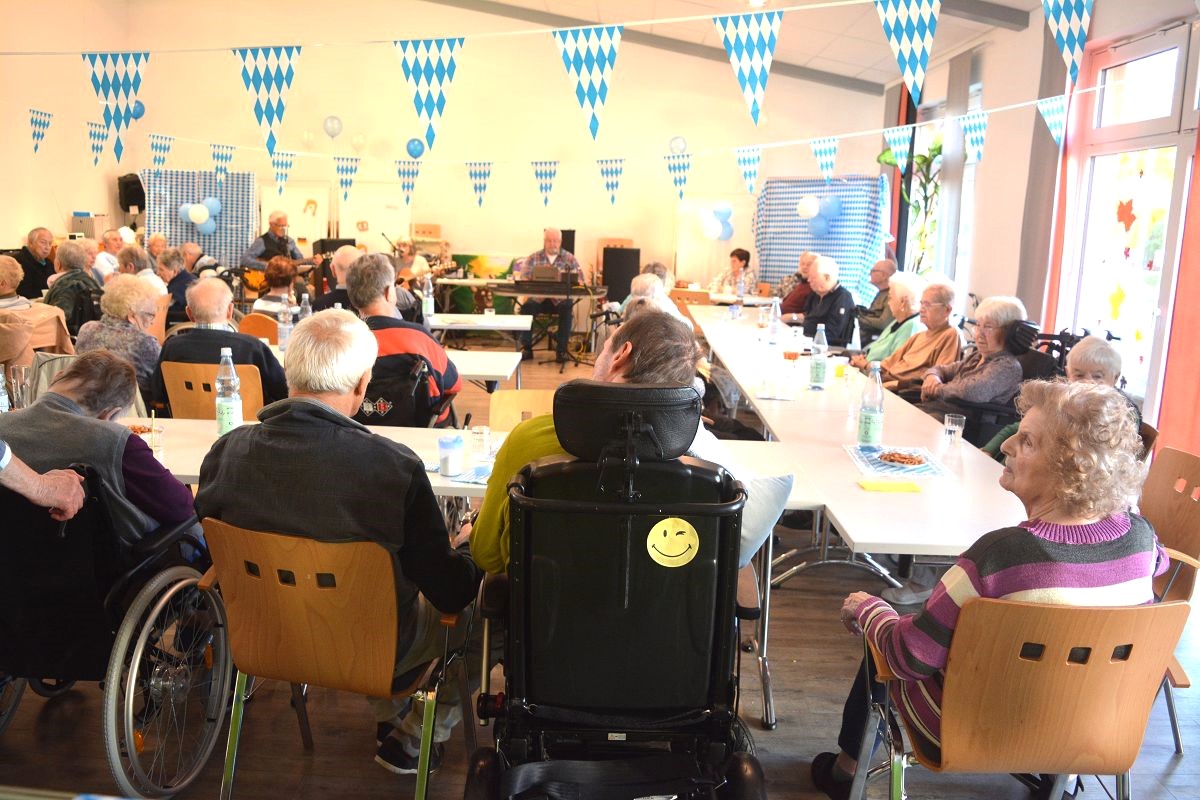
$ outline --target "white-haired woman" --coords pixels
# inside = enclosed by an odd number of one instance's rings
[[[879,337],[868,346],[863,353],[852,357],[851,364],[861,369],[867,367],[872,361],[881,361],[889,356],[914,335],[925,330],[925,326],[919,318],[919,299],[924,288],[924,282],[918,277],[910,273],[896,273],[889,279],[887,305],[893,319],[883,329]]]
[[[157,288],[142,278],[126,274],[116,274],[107,281],[100,303],[102,314],[101,319],[88,322],[81,327],[76,344],[76,352],[83,353],[98,350],[109,350],[129,361],[135,368],[138,383],[144,395],[148,395],[160,352],[160,342],[147,332],[155,319],[159,294]]]
[[[998,296],[985,299],[976,309],[975,350],[964,358],[951,364],[933,367],[927,371],[921,387],[921,407],[929,413],[939,417],[954,410],[953,401],[980,403],[1005,403],[1016,394],[1023,377],[1021,363],[1005,347],[1006,337],[1014,324],[1026,318],[1026,311],[1020,299]]]
[[[18,294],[18,289],[24,276],[24,272],[20,264],[16,259],[9,256],[0,256],[0,310],[15,310],[28,309],[31,305],[30,300]]]
[[[650,307],[663,311],[685,322],[691,323],[682,314],[670,298],[660,278],[651,272],[646,272],[632,278],[630,289],[630,295],[622,305],[621,311],[623,318],[630,316],[629,311],[632,306],[642,300]]]

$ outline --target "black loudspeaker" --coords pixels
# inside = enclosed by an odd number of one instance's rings
[[[640,272],[640,248],[605,247],[603,251],[602,280],[607,289],[607,300],[621,302],[629,295],[631,282]]]
[[[574,255],[578,255],[575,250],[575,239],[576,233],[574,229],[565,229],[561,231],[562,237],[562,249],[566,250]]]
[[[356,243],[356,239],[337,239],[330,238],[315,240],[312,246],[313,254],[316,255],[326,253],[332,253],[344,245],[354,246]]]
[[[145,211],[145,192],[138,175],[132,173],[117,177],[119,206],[128,213],[135,206],[141,211]]]

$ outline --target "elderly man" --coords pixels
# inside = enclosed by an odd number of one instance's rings
[[[247,269],[260,272],[265,271],[267,262],[275,256],[283,256],[296,261],[305,261],[293,238],[288,237],[288,218],[286,213],[277,210],[270,213],[268,220],[269,229],[255,240],[241,258],[240,265]]]
[[[31,299],[41,298],[43,290],[48,288],[48,278],[55,272],[54,265],[49,259],[53,244],[53,236],[47,228],[39,227],[29,231],[25,245],[15,257],[25,274],[16,292],[22,296]]]
[[[196,276],[186,270],[184,256],[178,248],[169,248],[162,253],[157,260],[156,274],[165,284],[168,292],[172,298],[167,314],[167,323],[172,324],[189,321],[186,311],[187,305],[186,289],[197,280]]]
[[[202,463],[196,507],[199,514],[245,528],[322,539],[358,539],[377,542],[393,554],[399,620],[396,676],[443,654],[438,615],[458,612],[473,600],[481,574],[465,550],[453,548],[421,459],[405,446],[376,435],[350,418],[362,406],[376,358],[376,340],[366,325],[346,310],[329,310],[301,322],[291,336],[286,357],[290,398],[260,412],[261,425],[240,427],[220,438]],[[395,774],[416,772],[421,718],[415,705],[374,698],[380,744],[375,761]],[[441,763],[442,745],[460,717],[456,685],[452,680],[440,698],[434,735],[433,767]],[[276,471],[263,471],[263,463],[278,465]]]
[[[201,247],[193,242],[185,242],[180,249],[184,256],[185,270],[199,277],[205,269],[215,269],[218,265],[217,259],[211,256],[206,255]]]
[[[555,269],[559,280],[565,278],[572,280],[582,279],[579,263],[572,253],[562,249],[562,232],[554,228],[546,228],[544,232],[542,249],[530,255],[519,264],[515,276],[517,280],[533,280],[536,273],[551,267]],[[560,361],[564,359],[573,325],[573,305],[572,301],[544,298],[526,298],[520,307],[520,313],[532,315],[558,313],[557,356]],[[523,360],[532,360],[532,332],[526,332],[522,334]]]
[[[67,328],[73,336],[78,334],[79,329],[83,324],[100,316],[97,305],[102,289],[87,269],[87,257],[85,251],[75,242],[67,241],[59,245],[56,255],[55,267],[59,274],[45,297],[45,303],[61,308],[65,314]]]
[[[855,310],[854,299],[850,292],[838,282],[839,270],[837,262],[830,257],[818,256],[809,273],[809,281],[813,292],[806,301],[803,320],[804,335],[811,337],[815,335],[818,324],[824,324],[829,346],[845,347],[852,339]]]
[[[101,238],[102,249],[97,255],[92,268],[96,275],[98,283],[102,283],[111,274],[118,270],[117,255],[125,243],[116,229],[109,229],[104,232]]]
[[[878,290],[869,307],[858,306],[858,318],[862,340],[864,345],[881,335],[884,330],[895,318],[888,304],[890,278],[897,272],[897,263],[891,259],[884,259],[875,263],[869,274],[869,281]]]
[[[430,372],[428,407],[430,411],[448,394],[452,395],[461,392],[462,383],[455,367],[440,344],[422,326],[402,320],[396,306],[395,272],[390,260],[381,254],[360,256],[350,268],[347,278],[347,290],[349,301],[359,312],[376,339],[379,356],[374,367],[374,377],[358,419],[369,423],[375,413],[383,414],[402,401],[391,395],[414,366],[414,358],[423,359]],[[448,405],[438,416],[436,424],[441,427],[448,423],[450,411]]]
[[[252,336],[236,332],[231,325],[233,311],[231,290],[222,280],[214,277],[198,279],[187,290],[187,316],[195,323],[194,327],[185,329],[167,339],[162,348],[158,365],[152,379],[154,403],[166,406],[168,402],[161,367],[164,361],[204,364],[218,364],[222,347],[231,347],[234,364],[253,364],[259,371],[262,387],[264,405],[287,397],[287,388],[283,370],[278,360],[267,345]]]
[[[802,315],[808,298],[812,292],[809,280],[810,271],[819,255],[810,251],[806,251],[801,254],[796,274],[792,276],[785,277],[781,282],[777,293],[782,299],[781,310],[784,315]]]
[[[925,330],[914,335],[881,362],[881,376],[887,389],[896,389],[906,382],[919,384],[930,367],[956,362],[961,356],[962,342],[958,330],[949,324],[955,300],[955,290],[952,284],[940,281],[931,283],[923,291],[919,305],[919,319]]]
[[[113,421],[127,412],[138,390],[134,368],[128,362],[107,350],[84,354],[55,378],[48,391],[28,408],[0,416],[0,439],[19,452],[33,470],[63,469],[77,463],[90,465],[100,476],[108,490],[109,511],[121,543],[131,545],[158,528],[187,521],[193,514],[191,491],[171,475],[154,456],[146,443],[126,426]]]
[[[0,256],[0,311],[7,310],[18,310],[30,308],[31,304],[29,299],[20,295],[18,289],[23,280],[24,272],[19,262],[11,256]]]
[[[34,504],[47,509],[54,519],[62,521],[69,519],[81,508],[85,498],[80,475],[70,470],[53,470],[40,474],[15,456],[4,440],[0,439],[0,486],[15,492]]]
[[[168,242],[166,236],[160,232],[155,232],[147,237],[145,241],[145,249],[153,259],[157,260],[168,247]]]
[[[312,303],[314,312],[333,308],[336,304],[340,303],[344,309],[352,309],[346,289],[349,271],[353,263],[363,254],[354,245],[343,245],[334,252],[330,265],[337,285]]]

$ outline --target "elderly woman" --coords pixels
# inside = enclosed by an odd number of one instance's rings
[[[1017,404],[1023,415],[1018,434],[1004,444],[1006,463],[999,484],[1017,496],[1025,507],[1026,521],[985,534],[963,554],[941,580],[919,613],[902,617],[885,602],[864,592],[854,592],[845,599],[840,618],[853,633],[861,630],[877,648],[896,677],[891,692],[911,731],[924,731],[912,743],[934,762],[940,760],[940,703],[943,672],[962,603],[971,598],[1037,598],[1038,602],[1055,604],[1134,605],[1153,601],[1152,578],[1167,569],[1167,558],[1147,521],[1129,512],[1130,502],[1139,495],[1144,475],[1139,434],[1122,397],[1110,388],[1092,384],[1032,381],[1023,385]],[[846,701],[838,743],[841,753],[821,753],[812,762],[813,784],[832,798],[846,798],[855,769],[869,704],[868,690],[883,692],[873,679],[874,667],[865,661]]]
[[[630,286],[630,295],[622,305],[621,312],[624,319],[631,317],[630,310],[635,304],[644,305],[663,311],[680,320],[692,324],[683,315],[670,298],[661,281],[655,274],[647,272],[634,277]]]
[[[110,274],[108,280],[119,274],[133,275],[141,278],[154,288],[159,295],[164,295],[168,294],[166,283],[159,276],[155,268],[155,260],[151,258],[147,251],[136,245],[125,245],[117,254],[118,271]]]
[[[152,259],[157,260],[168,247],[168,242],[166,236],[160,232],[156,232],[146,237],[145,248]]]
[[[295,306],[291,296],[291,289],[297,273],[291,259],[283,256],[276,256],[267,261],[263,293],[255,300],[251,311],[276,317],[282,309],[287,308],[295,315],[300,309]]]
[[[17,291],[24,276],[24,272],[19,262],[14,258],[5,255],[0,257],[0,310],[15,310],[28,309],[31,305],[30,300],[18,294]]]
[[[921,388],[921,408],[932,415],[940,417],[955,410],[953,402],[957,400],[977,403],[1004,403],[1015,395],[1023,376],[1021,364],[1014,355],[1006,349],[1005,342],[1011,327],[1027,315],[1022,302],[1014,297],[992,297],[983,301],[976,310],[976,324],[975,351],[959,361],[946,365],[933,367],[926,372]]]
[[[884,360],[913,336],[925,330],[925,326],[918,317],[919,309],[919,299],[923,286],[923,280],[910,273],[898,273],[891,276],[888,283],[887,307],[893,319],[883,329],[880,335],[862,353],[852,357],[851,364],[856,367],[865,370],[871,362]]]
[[[144,395],[148,395],[160,352],[160,343],[148,331],[154,321],[159,294],[157,288],[144,279],[126,274],[116,274],[107,281],[100,303],[102,314],[101,320],[87,322],[81,327],[76,345],[76,352],[83,353],[98,350],[109,350],[124,358],[134,366],[138,383]]]
[[[757,271],[748,265],[751,257],[749,252],[742,248],[737,248],[729,253],[729,266],[710,282],[709,291],[731,294],[736,292],[740,279],[745,293],[753,295],[757,290]]]

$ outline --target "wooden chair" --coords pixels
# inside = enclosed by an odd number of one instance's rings
[[[1153,449],[1159,433],[1155,427],[1144,421],[1141,421],[1139,429],[1139,434],[1143,443],[1143,459],[1146,460],[1153,454]]]
[[[153,321],[147,331],[148,334],[154,336],[160,345],[166,340],[166,325],[167,313],[173,297],[168,293],[157,298],[155,316]]]
[[[555,389],[521,389],[519,390],[499,390],[489,395],[489,408],[488,425],[492,430],[507,432],[526,419],[552,413]]]
[[[711,297],[707,291],[675,288],[670,291],[669,297],[683,315],[693,324],[694,331],[698,337],[701,333],[699,327],[688,310],[687,305],[712,305]]]
[[[164,381],[172,416],[177,418],[216,420],[215,387],[218,364],[197,364],[165,361],[161,365]],[[257,367],[253,365],[234,364],[239,379],[244,421],[254,421],[263,405],[263,395],[260,375]]]
[[[759,282],[756,286],[756,292],[759,297],[770,297],[772,290],[772,284],[765,282]]]
[[[267,339],[271,345],[278,345],[278,321],[265,313],[254,312],[245,315],[239,324],[239,332],[247,334],[256,338]]]
[[[209,518],[202,522],[213,564],[200,583],[204,588],[219,584],[226,609],[230,649],[237,674],[221,793],[222,800],[232,797],[248,676],[289,682],[305,749],[313,747],[306,709],[305,684],[310,684],[374,697],[411,696],[427,685],[439,662],[435,660],[396,678],[397,611],[393,560],[388,551],[375,542],[355,541],[323,542],[304,537],[246,530]],[[424,694],[424,716],[416,798],[424,800],[440,678]],[[464,694],[464,726],[473,735],[469,694]],[[442,617],[449,644],[449,631],[457,622],[456,614]]]
[[[890,762],[877,771],[890,770],[892,799],[904,797],[903,774],[905,765],[916,763],[937,772],[1040,773],[1058,776],[1049,797],[1061,797],[1069,774],[1116,774],[1118,798],[1129,798],[1129,772],[1139,752],[1156,691],[1187,620],[1189,605],[1180,602],[1128,607],[1089,607],[1037,604],[977,598],[964,604],[952,641],[945,671],[941,724],[941,761],[935,763],[919,751],[905,755],[902,740],[892,723]],[[866,769],[880,721],[888,713],[876,704],[868,718],[859,764],[850,796],[863,798],[870,771]],[[879,654],[873,651],[880,682],[894,679]]]

